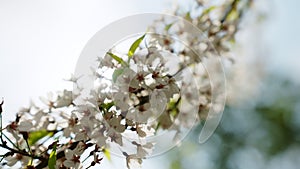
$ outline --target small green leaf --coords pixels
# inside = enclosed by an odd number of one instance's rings
[[[236,42],[237,41],[233,38],[228,41],[232,44],[235,44]]]
[[[165,31],[167,31],[171,28],[174,23],[171,23],[165,26]]]
[[[170,169],[181,169],[181,164],[179,160],[173,160],[175,161],[171,162]]]
[[[30,160],[28,162],[26,169],[31,167],[33,162],[33,159],[31,157]]]
[[[28,143],[29,145],[33,145],[38,141],[43,138],[47,136],[49,136],[53,135],[53,132],[52,132],[45,130],[41,130],[37,131],[34,131],[29,133]]]
[[[231,21],[232,21],[238,18],[239,17],[239,13],[236,9],[232,9],[234,10],[231,10],[226,19],[226,20]]]
[[[129,59],[133,56],[136,50],[139,46],[140,44],[143,40],[145,36],[145,33],[144,35],[137,39],[131,46],[128,52],[128,55]]]
[[[106,53],[119,63],[123,65],[127,65],[127,64],[123,59],[112,53],[108,52]]]
[[[185,16],[185,19],[189,21],[192,21],[191,14],[190,12],[187,12]]]
[[[49,157],[48,164],[49,169],[55,169],[56,161],[56,145],[55,143]]]
[[[103,152],[106,158],[110,161],[111,161],[111,157],[110,153],[108,149],[103,149]]]
[[[211,12],[212,10],[216,9],[216,6],[212,6],[204,10],[202,14],[207,14]]]
[[[115,81],[116,83],[117,78],[123,73],[124,69],[116,69],[113,73],[112,78],[114,83]]]
[[[102,103],[100,106],[101,109],[103,110],[104,109],[108,111],[113,105],[114,107],[114,102],[111,102],[107,103]]]

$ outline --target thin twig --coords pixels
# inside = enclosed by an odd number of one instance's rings
[[[19,150],[20,150],[18,146],[11,141],[4,133],[2,133],[5,138],[16,148]]]
[[[24,151],[20,150],[17,150],[7,146],[8,145],[2,144],[0,144],[0,147],[4,148],[11,151],[11,152],[22,155],[29,157],[31,157],[35,159],[43,160],[46,159],[40,156],[31,155],[26,152],[23,150]]]

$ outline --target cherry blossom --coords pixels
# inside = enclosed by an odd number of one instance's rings
[[[130,48],[128,53],[123,53],[112,47],[104,55],[97,58],[97,67],[91,68],[91,75],[94,79],[94,86],[87,93],[80,83],[82,76],[76,77],[72,75],[68,80],[75,86],[75,90],[63,90],[55,93],[49,92],[46,97],[40,97],[42,104],[31,103],[28,107],[22,108],[16,115],[15,119],[6,126],[1,126],[0,146],[6,151],[2,154],[3,160],[2,164],[12,167],[20,161],[22,166],[28,166],[36,168],[88,168],[92,166],[99,165],[103,158],[110,150],[123,155],[126,160],[128,169],[141,165],[143,160],[152,155],[160,140],[148,140],[164,132],[174,133],[171,144],[178,145],[186,128],[190,129],[195,123],[206,118],[210,108],[220,111],[222,108],[223,94],[217,94],[218,104],[212,105],[212,89],[218,91],[218,87],[222,81],[218,79],[212,82],[209,76],[219,77],[217,73],[209,75],[202,64],[207,62],[211,69],[220,70],[214,63],[210,63],[210,59],[218,57],[218,53],[224,54],[224,59],[231,59],[225,54],[230,53],[231,42],[238,30],[239,17],[228,19],[227,14],[217,12],[213,17],[209,15],[209,2],[197,0],[197,8],[203,8],[203,13],[196,15],[191,15],[193,9],[186,13],[172,12],[186,19],[177,21],[169,20],[164,15],[149,26],[149,31],[137,38]],[[230,2],[225,1],[217,10],[221,11],[227,8],[240,11],[245,9],[239,7],[231,8]],[[189,22],[203,32],[203,36],[198,37],[194,30],[184,22]],[[3,101],[0,106],[1,123],[6,112],[2,109]]]

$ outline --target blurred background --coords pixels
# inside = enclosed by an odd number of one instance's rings
[[[202,125],[197,126],[182,143],[182,145],[160,156],[145,160],[142,168],[173,169],[185,169],[189,168],[210,169],[258,169],[262,168],[275,169],[279,168],[296,169],[300,167],[300,77],[300,59],[298,55],[298,50],[300,43],[299,1],[282,1],[278,0],[270,1],[257,1],[252,10],[246,17],[237,36],[237,44],[232,53],[238,62],[228,72],[228,102],[221,123],[213,136],[205,144],[198,144],[198,135]],[[20,107],[28,105],[31,99],[39,103],[39,96],[45,95],[50,91],[54,91],[73,87],[62,79],[68,78],[74,71],[77,60],[83,47],[92,36],[104,26],[120,18],[134,14],[149,12],[160,13],[173,8],[173,0],[151,0],[131,0],[123,1],[119,0],[103,1],[92,0],[88,1],[60,0],[45,1],[29,0],[25,1],[17,0],[0,0],[0,96],[5,99],[3,118],[5,124],[12,120]],[[102,168],[125,168],[125,160],[113,157],[112,162],[104,161]],[[179,0],[179,3],[184,6],[183,10],[188,10],[190,1]]]

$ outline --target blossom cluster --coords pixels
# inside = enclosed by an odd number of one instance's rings
[[[95,87],[89,92],[89,97],[81,98],[83,89],[78,81],[79,77],[72,77],[70,80],[78,90],[66,90],[56,93],[49,93],[47,97],[40,98],[43,103],[40,107],[32,102],[28,107],[20,109],[16,116],[15,120],[6,126],[1,126],[0,147],[6,150],[1,156],[1,165],[6,166],[27,166],[27,168],[89,168],[101,163],[105,155],[109,159],[111,154],[121,155],[126,158],[128,168],[141,164],[144,159],[158,152],[155,146],[164,147],[159,139],[163,138],[175,145],[179,143],[184,136],[186,131],[190,129],[200,120],[206,118],[209,110],[215,106],[212,102],[212,88],[217,89],[219,81],[212,82],[206,69],[204,63],[216,70],[220,69],[210,59],[215,58],[222,54],[224,58],[230,60],[225,54],[230,51],[230,44],[234,39],[242,13],[248,4],[239,5],[238,1],[228,2],[226,1],[218,6],[213,6],[201,1],[195,1],[195,8],[185,13],[173,13],[186,18],[182,20],[170,20],[164,16],[153,23],[149,28],[149,32],[139,36],[130,46],[128,53],[121,53],[114,47],[98,59],[98,67],[93,70]],[[202,32],[201,36],[196,36],[195,27]],[[82,102],[76,102],[80,98]],[[1,109],[1,115],[5,115]]]

